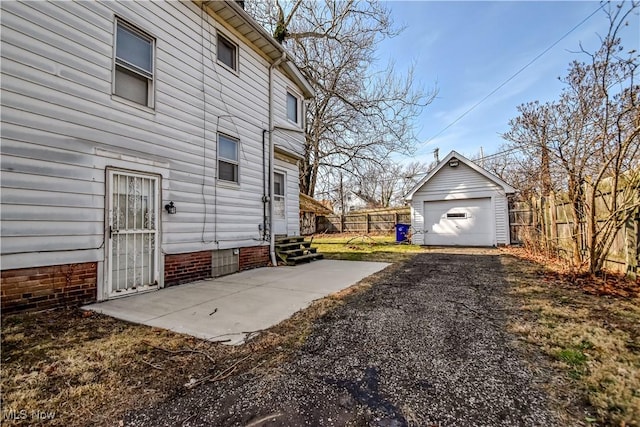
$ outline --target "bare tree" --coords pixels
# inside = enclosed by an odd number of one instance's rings
[[[523,105],[519,108],[520,115],[510,122],[511,128],[503,137],[510,142],[511,147],[525,154],[528,171],[522,174],[537,178],[537,188],[543,195],[550,189],[565,192],[571,204],[573,260],[576,265],[588,262],[590,272],[595,273],[602,269],[609,250],[619,231],[634,214],[640,205],[638,194],[640,179],[640,116],[639,99],[640,87],[635,82],[639,63],[637,51],[624,52],[619,35],[620,31],[637,12],[639,3],[632,2],[629,7],[624,4],[611,6],[606,10],[610,29],[596,52],[590,53],[581,48],[581,53],[589,57],[586,62],[575,61],[571,63],[566,77],[562,78],[565,87],[557,101],[542,105],[536,102]]]
[[[354,193],[372,207],[379,207],[381,208],[404,205],[404,196],[428,170],[428,166],[419,162],[414,162],[404,165],[389,161],[381,163],[364,162],[356,167],[356,169],[350,179],[348,184]]]
[[[319,176],[328,177],[340,170],[350,173],[356,165],[365,162],[383,164],[392,152],[410,154],[416,142],[412,121],[435,96],[435,90],[427,92],[415,87],[412,68],[406,74],[398,73],[391,62],[383,72],[374,69],[376,47],[382,39],[396,35],[400,30],[394,27],[389,12],[382,3],[374,1],[338,0],[286,2],[277,0],[273,2],[248,2],[247,8],[294,56],[298,67],[317,92],[315,99],[308,105],[306,119],[306,140],[304,160],[301,169],[300,186],[303,193],[313,196],[317,186]]]

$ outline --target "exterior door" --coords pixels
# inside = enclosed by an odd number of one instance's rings
[[[475,199],[432,201],[424,202],[425,234],[425,245],[449,246],[453,245],[472,246],[490,246],[494,245],[495,222],[491,207],[491,198],[479,198]]]
[[[274,194],[273,198],[274,208],[274,233],[277,235],[287,235],[286,206],[286,174],[279,172],[274,172]]]
[[[114,297],[158,288],[158,254],[159,236],[158,221],[159,191],[159,180],[157,176],[121,171],[109,170],[107,179],[109,186],[107,202],[109,225],[107,232],[108,251],[107,262],[107,275],[108,297]]]

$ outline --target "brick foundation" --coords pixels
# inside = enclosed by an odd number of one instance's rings
[[[0,279],[1,309],[4,314],[18,312],[42,310],[63,306],[77,306],[96,301],[97,289],[97,262],[84,263],[6,270],[1,272]]]
[[[183,254],[170,254],[165,256],[164,277],[164,286],[171,286],[208,278],[212,277],[212,255],[211,251],[202,251]]]
[[[269,246],[255,246],[253,247],[247,247],[239,249],[239,271],[250,269],[267,266],[269,263]]]

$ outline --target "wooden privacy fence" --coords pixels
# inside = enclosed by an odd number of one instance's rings
[[[321,233],[361,233],[365,234],[372,233],[392,233],[395,229],[395,225],[399,223],[406,224],[411,224],[410,208],[406,207],[397,209],[360,211],[352,212],[342,215],[337,214],[317,217],[316,232]]]
[[[528,201],[511,203],[509,212],[511,244],[523,244],[542,249],[553,255],[568,259],[573,258],[574,246],[574,223],[571,211],[573,207],[571,203],[560,199],[552,194],[547,197],[535,197]],[[640,209],[636,208],[634,214],[617,233],[607,255],[604,267],[609,270],[636,276],[640,273]],[[578,223],[578,247],[584,259],[588,257],[588,232],[586,219]],[[595,206],[597,218],[601,218],[608,214],[603,206],[613,197],[610,193],[597,196]],[[591,212],[591,206],[582,206],[583,212]]]

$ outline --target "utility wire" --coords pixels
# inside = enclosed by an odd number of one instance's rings
[[[426,145],[462,119],[481,104],[507,84],[549,51],[563,40],[574,31],[582,25],[610,2],[602,2],[602,3],[597,9],[572,28],[559,39],[552,44],[512,75],[493,90],[473,105],[440,131],[421,144],[422,145]]]

